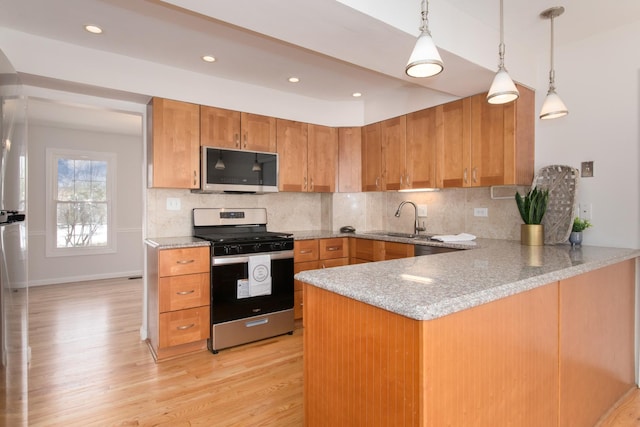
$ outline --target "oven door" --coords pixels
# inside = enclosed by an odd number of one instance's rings
[[[271,260],[271,293],[266,295],[248,297],[238,288],[243,286],[248,278],[249,255],[212,257],[211,286],[211,323],[216,324],[231,321],[293,308],[294,302],[293,257],[293,251],[269,252]],[[262,253],[254,255],[265,255]]]

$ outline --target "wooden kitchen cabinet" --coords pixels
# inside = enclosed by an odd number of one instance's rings
[[[414,245],[396,242],[391,242],[378,240],[355,238],[350,238],[350,264],[355,264],[387,260],[396,259],[414,256]]]
[[[200,110],[198,105],[189,103],[154,97],[147,106],[148,134],[147,154],[148,184],[149,188],[169,188],[196,189],[200,187]]]
[[[276,152],[276,119],[272,117],[206,106],[201,106],[200,115],[201,125],[201,145],[242,150],[266,152]]]
[[[327,239],[297,240],[294,243],[294,274],[303,271],[347,265],[349,264],[349,238],[325,238]],[[295,279],[294,284],[294,319],[302,319],[303,299],[303,292],[302,283]]]
[[[359,127],[351,127],[347,128],[338,128],[338,192],[358,192],[362,191],[362,129]]]
[[[404,183],[406,172],[406,116],[400,116],[380,122],[381,141],[382,181],[382,190],[398,190],[404,187]]]
[[[383,191],[382,172],[382,153],[381,124],[378,122],[362,127],[362,191]]]
[[[148,288],[149,292],[148,303],[148,343],[154,359],[158,361],[195,351],[206,350],[206,341],[210,336],[210,253],[208,247],[194,247],[171,249],[159,249],[147,247],[148,269]]]
[[[530,185],[533,179],[534,167],[534,94],[532,90],[519,86],[520,98],[511,104],[493,105],[486,102],[486,94],[481,94],[436,107],[438,111],[438,179],[439,187],[483,187],[497,185]]]
[[[338,143],[337,132],[335,128],[287,120],[277,119],[277,148],[280,163],[279,186],[280,191],[315,192],[334,192],[336,188],[336,167],[338,156]]]
[[[406,148],[405,177],[401,187],[404,189],[436,188],[436,158],[437,136],[437,112],[435,107],[418,111],[411,113],[406,116]]]

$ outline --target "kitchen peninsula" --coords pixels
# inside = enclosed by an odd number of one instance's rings
[[[451,253],[301,272],[295,276],[304,284],[304,397],[306,425],[495,426],[498,420],[504,425],[531,426],[591,426],[634,385],[634,325],[636,264],[640,250],[594,247],[572,248],[566,245],[534,247],[511,241],[479,239],[478,248]]]

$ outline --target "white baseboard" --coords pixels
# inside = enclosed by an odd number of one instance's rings
[[[67,277],[60,277],[48,279],[32,280],[28,280],[29,287],[49,285],[56,284],[76,282],[95,280],[112,279],[128,277],[140,277],[143,273],[141,269],[136,271],[105,273],[101,274],[91,275],[71,276]]]

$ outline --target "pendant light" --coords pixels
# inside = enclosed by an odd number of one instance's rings
[[[256,152],[255,157],[255,159],[252,167],[252,171],[254,172],[258,172],[262,171],[262,169],[261,165],[258,161],[258,156]]]
[[[519,96],[519,91],[508,74],[504,64],[504,56],[505,52],[504,35],[503,0],[500,0],[500,33],[499,56],[499,65],[498,70],[494,78],[487,95],[487,101],[491,104],[505,104],[516,100]]]
[[[422,0],[422,4],[420,34],[405,69],[406,74],[412,77],[430,77],[441,73],[444,69],[442,60],[431,36],[428,25],[428,0]]]
[[[566,106],[557,94],[555,90],[554,52],[554,18],[560,16],[564,11],[564,7],[559,6],[557,7],[553,7],[544,11],[540,15],[542,19],[550,19],[551,24],[550,51],[549,89],[541,110],[539,118],[544,120],[557,118],[565,116],[568,114],[568,110]]]

